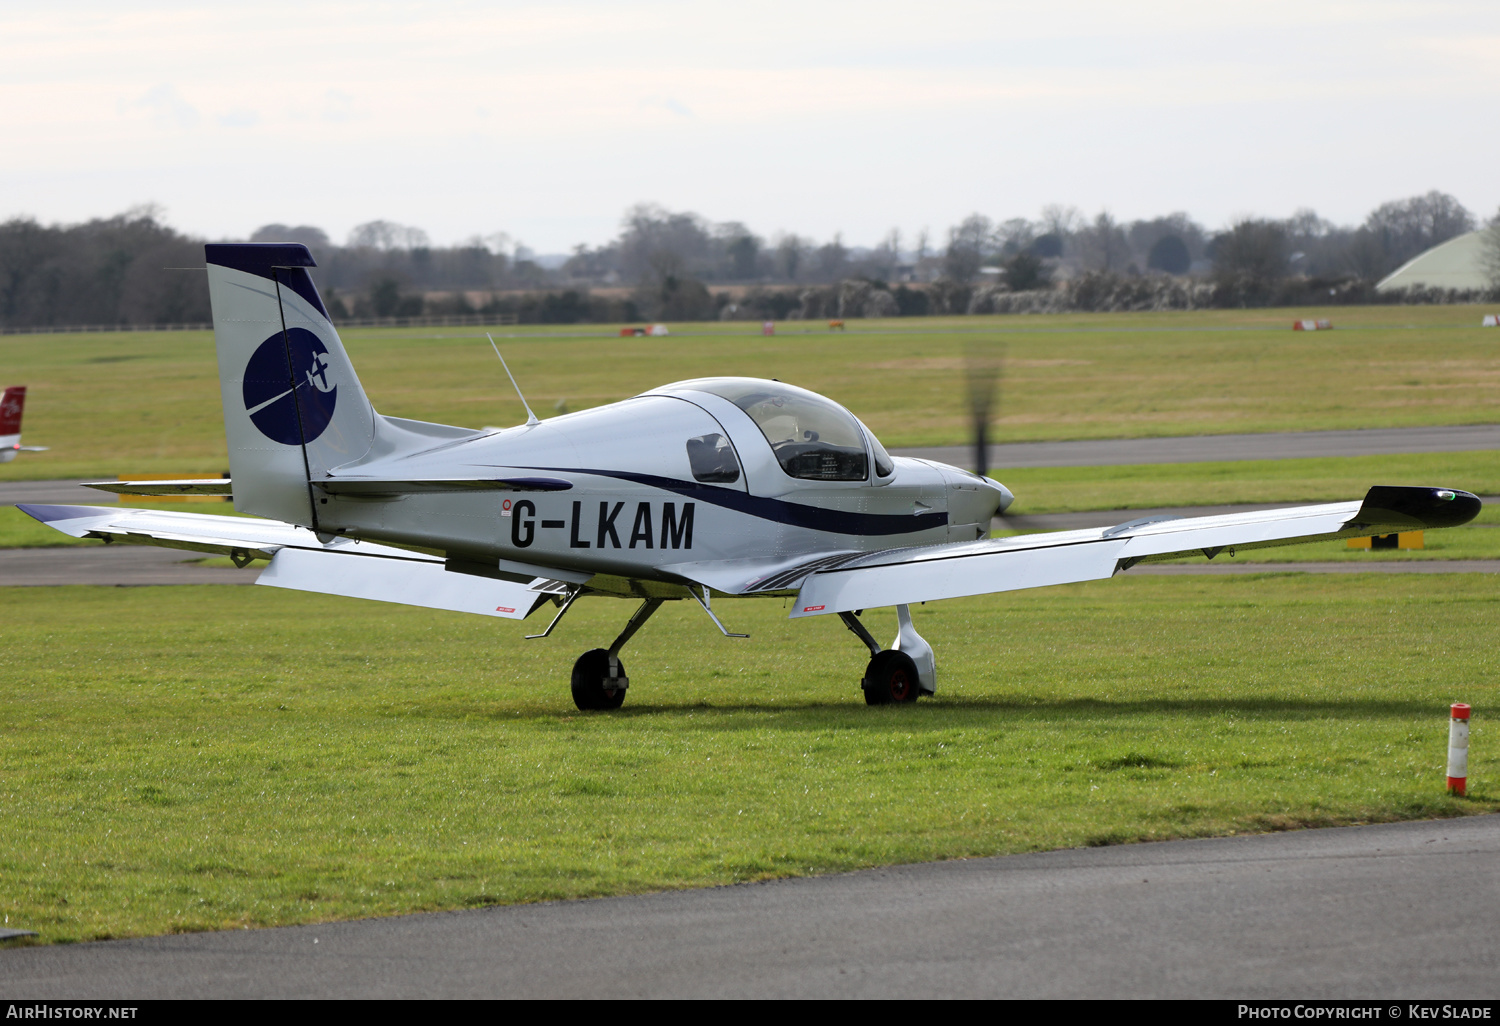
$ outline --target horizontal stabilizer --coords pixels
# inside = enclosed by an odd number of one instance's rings
[[[232,496],[232,481],[227,478],[191,479],[136,481],[106,481],[82,482],[84,487],[117,494],[148,496],[177,495],[201,495]]]
[[[476,565],[385,545],[339,537],[324,541],[305,527],[258,518],[205,515],[144,509],[27,504],[17,507],[30,516],[74,538],[96,538],[115,543],[156,545],[201,552],[228,554],[241,564],[254,557],[272,560],[256,582],[283,588],[414,605],[521,620],[551,596],[576,588],[579,575],[542,566],[502,563],[487,570],[492,575],[510,569],[512,580],[475,574]]]
[[[255,583],[282,588],[522,620],[549,598],[528,585],[451,572],[439,561],[404,558],[373,558],[341,552],[285,548],[279,551]]]
[[[270,559],[281,548],[327,549],[368,555],[414,558],[441,563],[439,559],[390,546],[339,538],[323,543],[312,531],[290,524],[257,518],[194,514],[174,511],[88,506],[23,504],[17,507],[35,519],[75,538],[95,538],[115,543],[146,544],[203,552]]]

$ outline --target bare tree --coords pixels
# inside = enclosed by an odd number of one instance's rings
[[[1310,208],[1300,208],[1284,223],[1289,253],[1289,268],[1294,273],[1310,277],[1335,278],[1346,277],[1351,273],[1350,256],[1354,230],[1342,228],[1323,218]]]
[[[203,275],[163,269],[202,266],[202,241],[185,237],[158,222],[159,208],[133,208],[124,215],[67,226],[42,226],[33,220],[20,218],[0,224],[0,325],[174,323],[209,320],[208,292]]]
[[[882,280],[888,280],[894,276],[900,263],[900,230],[893,228],[887,234],[874,248],[861,255],[855,262],[854,269],[856,273]]]
[[[621,271],[627,278],[644,281],[702,272],[711,260],[713,246],[706,221],[694,213],[673,213],[653,204],[639,204],[626,212],[619,242]]]
[[[1482,242],[1482,257],[1484,269],[1489,281],[1491,290],[1500,295],[1500,211],[1488,222]]]
[[[1100,211],[1090,226],[1077,232],[1076,236],[1083,261],[1087,269],[1116,274],[1124,269],[1130,258],[1130,246],[1123,231],[1107,211]]]
[[[1472,214],[1450,195],[1435,190],[1423,195],[1383,204],[1370,213],[1363,228],[1380,257],[1371,277],[1387,274],[1426,250],[1475,228],[1475,220]]]
[[[293,227],[281,224],[269,224],[261,227],[252,233],[248,241],[255,243],[293,242],[305,245],[316,254],[327,250],[333,245],[326,232],[319,228],[305,225]]]
[[[1287,238],[1285,229],[1280,222],[1260,219],[1243,219],[1215,238],[1212,247],[1215,279],[1226,294],[1235,296],[1241,305],[1257,305],[1269,301],[1275,286],[1285,277],[1287,268]]]
[[[1085,221],[1077,208],[1068,205],[1050,204],[1043,207],[1038,220],[1044,234],[1052,234],[1064,239],[1071,235],[1083,227]]]
[[[799,280],[807,265],[810,246],[807,241],[794,234],[788,233],[777,238],[775,245],[774,266],[778,275],[794,282]]]
[[[383,220],[362,223],[351,230],[347,243],[350,248],[365,248],[384,251],[430,247],[430,239],[423,229]]]
[[[848,265],[848,249],[843,245],[841,233],[836,233],[830,242],[817,249],[815,256],[818,273],[825,280],[835,280],[844,274]]]
[[[1011,218],[996,226],[993,233],[995,243],[1001,255],[1012,256],[1029,250],[1037,236],[1037,226],[1025,218]]]
[[[723,255],[722,266],[718,275],[733,280],[746,281],[757,277],[762,240],[751,232],[745,225],[739,222],[724,222],[713,227],[713,239],[716,245],[722,248]]]
[[[944,256],[943,270],[946,277],[957,282],[971,282],[977,277],[984,259],[994,248],[993,226],[989,219],[977,213],[971,215],[958,225],[949,229],[949,241]]]
[[[1144,255],[1147,267],[1175,274],[1184,273],[1189,270],[1193,261],[1203,256],[1207,243],[1206,234],[1201,226],[1184,212],[1175,212],[1162,217],[1132,222],[1124,231],[1137,260]]]

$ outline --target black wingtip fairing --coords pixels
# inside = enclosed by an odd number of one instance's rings
[[[1357,514],[1349,521],[1349,526],[1390,528],[1404,531],[1453,527],[1467,523],[1475,518],[1482,509],[1482,501],[1472,493],[1456,489],[1408,486],[1375,486],[1370,488]]]

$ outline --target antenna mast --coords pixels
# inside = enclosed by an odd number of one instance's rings
[[[496,353],[527,413],[527,427],[538,425],[539,420],[529,406],[506,362],[500,352],[492,336],[487,332],[487,337]]]

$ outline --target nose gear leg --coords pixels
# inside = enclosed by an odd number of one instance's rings
[[[611,645],[607,651],[612,660],[617,661],[618,654],[638,630],[656,611],[662,605],[664,600],[659,598],[651,598],[643,601],[632,616],[620,634]]]

